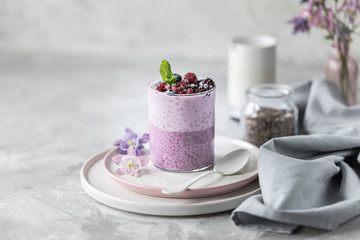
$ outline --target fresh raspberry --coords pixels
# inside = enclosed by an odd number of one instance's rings
[[[188,84],[197,84],[198,80],[197,81],[197,76],[193,73],[190,72],[186,74],[183,77],[183,81]]]
[[[188,90],[184,89],[180,91],[179,94],[187,94],[187,91]]]
[[[172,88],[172,90],[176,92],[177,93],[178,93],[183,90],[184,90],[184,87],[181,86],[181,82],[179,82],[174,84],[173,84],[171,88]]]
[[[185,89],[186,88],[188,87],[188,83],[184,81],[181,81],[180,84],[181,87]]]
[[[170,89],[170,85],[167,83],[163,82],[161,83],[157,86],[157,90],[161,92],[164,92]]]
[[[178,93],[177,88],[178,90],[178,88],[176,83],[171,86],[172,90]]]
[[[192,88],[188,88],[187,90],[187,94],[192,94],[194,92]]]

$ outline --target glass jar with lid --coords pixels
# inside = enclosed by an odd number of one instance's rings
[[[296,135],[298,130],[298,110],[296,106],[292,101],[290,97],[293,91],[292,88],[286,85],[278,84],[259,84],[249,88],[246,92],[247,101],[242,111],[241,124],[241,133],[242,139],[251,143],[259,147],[262,144],[273,138],[287,136]]]

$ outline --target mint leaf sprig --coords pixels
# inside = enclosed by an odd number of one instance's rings
[[[160,73],[162,77],[163,82],[168,83],[170,86],[176,82],[176,78],[173,74],[171,70],[171,67],[168,61],[164,59],[163,59],[160,66]]]

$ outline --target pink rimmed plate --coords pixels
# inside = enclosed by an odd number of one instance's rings
[[[199,172],[185,173],[180,173],[164,171],[157,168],[150,163],[142,169],[141,175],[137,178],[127,175],[120,175],[116,174],[117,165],[113,162],[112,157],[118,155],[117,148],[111,149],[105,156],[103,160],[105,170],[108,175],[124,187],[132,191],[139,193],[158,197],[177,198],[194,198],[215,196],[231,192],[240,189],[257,178],[257,165],[259,150],[257,147],[247,142],[231,138],[219,136],[215,136],[215,161],[233,150],[241,148],[249,150],[250,154],[250,159],[244,168],[238,173],[233,175],[225,176],[216,173],[210,174],[191,186],[189,190],[177,195],[170,195],[164,194],[160,191],[165,187],[170,186],[183,182],[200,174],[203,172],[212,170],[212,168]]]

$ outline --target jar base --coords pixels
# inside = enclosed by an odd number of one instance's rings
[[[202,168],[198,169],[188,170],[174,170],[162,168],[152,163],[153,165],[154,166],[159,169],[164,171],[178,173],[186,173],[197,172],[205,170],[209,168],[215,164],[211,164]]]

